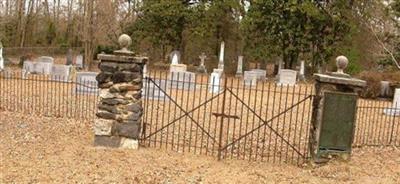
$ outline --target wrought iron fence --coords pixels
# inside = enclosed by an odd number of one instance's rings
[[[381,100],[359,99],[358,103],[357,112],[357,117],[355,135],[353,146],[400,146],[400,109],[398,104],[394,104],[390,101]]]
[[[220,159],[228,159],[233,158],[257,161],[263,160],[273,162],[302,163],[309,157],[308,142],[308,136],[311,117],[311,111],[313,92],[313,85],[305,84],[298,84],[294,86],[284,85],[279,85],[274,82],[245,82],[241,79],[231,77],[211,78],[207,75],[190,75],[190,73],[178,73],[174,76],[167,72],[155,72],[150,74],[145,78],[144,91],[144,105],[143,130],[141,144],[145,146],[169,149],[181,152],[193,152],[197,154],[213,155]]]
[[[77,79],[74,77],[68,78],[63,76],[26,74],[19,71],[4,71],[0,73],[0,111],[8,111],[26,113],[39,116],[62,118],[85,119],[89,120],[94,118],[97,104],[98,93],[97,84],[92,81]]]

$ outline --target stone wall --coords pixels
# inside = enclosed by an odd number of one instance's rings
[[[138,148],[138,141],[141,129],[141,119],[143,112],[141,96],[142,92],[143,70],[144,65],[147,61],[147,58],[121,55],[111,55],[101,54],[97,56],[100,60],[99,68],[101,71],[96,78],[100,89],[100,100],[98,106],[98,110],[96,114],[97,118],[94,123],[95,138],[94,142],[95,146],[116,147],[129,148],[134,149]]]

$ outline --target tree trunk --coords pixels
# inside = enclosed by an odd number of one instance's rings
[[[93,0],[85,0],[84,3],[85,12],[84,25],[84,39],[85,57],[84,66],[86,69],[90,69],[93,59],[93,49],[94,51],[93,44]]]

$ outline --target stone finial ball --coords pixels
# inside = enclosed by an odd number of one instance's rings
[[[126,34],[122,34],[119,38],[118,41],[121,47],[123,48],[127,48],[131,45],[132,41],[132,40],[130,36]]]
[[[348,57],[342,56],[338,56],[336,59],[336,65],[339,71],[340,70],[344,70],[347,66],[349,62],[347,58]]]

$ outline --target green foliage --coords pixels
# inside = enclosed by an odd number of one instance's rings
[[[267,52],[273,55],[279,56],[284,60],[286,68],[293,68],[295,63],[297,63],[300,55],[311,55],[313,64],[316,65],[327,61],[332,55],[336,47],[336,43],[342,40],[345,35],[349,30],[346,19],[342,12],[350,9],[344,5],[346,1],[340,0],[331,3],[327,2],[326,8],[320,5],[321,1],[304,0],[291,0],[282,2],[277,0],[266,1],[260,0],[255,0],[250,7],[248,14],[245,19],[244,24],[245,29],[248,34],[246,38],[246,45],[251,49],[262,49],[269,50],[266,52],[258,52],[260,55],[254,57],[268,57]],[[327,9],[332,10],[334,14],[328,13]],[[266,44],[266,48],[259,47]]]
[[[50,45],[54,42],[53,41],[56,37],[56,28],[54,23],[53,22],[49,22],[48,25],[46,37],[47,44]]]

